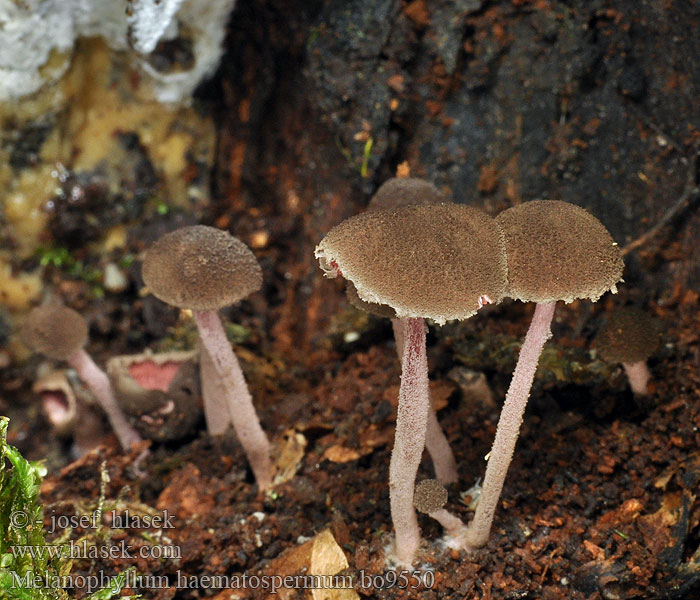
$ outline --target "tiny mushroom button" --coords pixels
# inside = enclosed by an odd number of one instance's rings
[[[445,531],[446,536],[445,541],[448,547],[457,548],[462,548],[467,529],[461,519],[448,511],[444,507],[448,499],[448,493],[444,486],[436,480],[427,479],[420,482],[416,487],[414,498],[414,506],[419,512],[424,513],[439,522]]]
[[[142,265],[142,274],[145,283],[153,294],[161,300],[176,307],[192,310],[202,343],[203,351],[209,354],[219,381],[216,387],[226,390],[231,421],[253,471],[259,488],[264,489],[272,484],[272,467],[269,442],[261,426],[240,366],[227,339],[217,311],[225,306],[236,303],[261,287],[263,274],[255,256],[245,244],[228,233],[212,227],[197,225],[178,229],[161,237],[147,252]]]

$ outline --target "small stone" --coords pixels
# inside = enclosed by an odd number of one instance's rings
[[[124,291],[127,287],[129,282],[127,277],[121,269],[114,262],[110,262],[105,265],[103,273],[103,285],[106,290],[113,293],[119,293]]]

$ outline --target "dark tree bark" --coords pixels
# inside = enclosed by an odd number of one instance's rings
[[[700,6],[691,0],[646,3],[635,0],[505,1],[350,0],[345,2],[253,1],[239,2],[232,19],[227,52],[218,76],[224,100],[217,182],[220,203],[214,216],[240,218],[232,227],[242,233],[267,225],[271,238],[264,258],[275,273],[266,281],[275,304],[273,332],[280,347],[313,348],[325,320],[342,298],[342,290],[321,278],[313,257],[313,247],[331,226],[364,208],[371,193],[406,160],[415,175],[424,176],[449,193],[455,201],[478,205],[493,214],[515,203],[540,198],[562,199],[591,209],[624,248],[657,224],[680,198],[686,198],[664,227],[626,255],[625,291],[639,301],[671,298],[674,282],[688,288],[700,284],[698,193],[700,133],[700,44],[696,35],[700,22]]]

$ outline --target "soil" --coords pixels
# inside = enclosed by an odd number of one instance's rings
[[[700,62],[700,49],[691,33],[700,16],[694,2],[666,2],[663,7],[635,2],[425,1],[271,2],[239,2],[232,19],[224,61],[215,78],[199,90],[197,101],[217,119],[218,143],[210,203],[193,211],[139,212],[138,197],[128,205],[126,255],[136,256],[163,232],[194,221],[225,227],[253,247],[266,275],[262,291],[224,313],[265,430],[273,437],[285,481],[260,494],[233,433],[212,440],[197,406],[194,430],[152,437],[149,456],[140,461],[141,447],[124,456],[112,435],[79,460],[72,460],[70,442],[53,434],[31,389],[38,357],[2,369],[0,411],[11,417],[9,440],[31,459],[44,459],[50,470],[42,488],[46,527],[67,518],[93,514],[99,502],[103,464],[106,472],[104,527],[60,527],[49,538],[83,539],[129,550],[121,555],[74,561],[73,575],[113,575],[135,565],[138,575],[126,591],[158,600],[200,598],[352,598],[350,590],[265,589],[261,580],[222,590],[207,576],[288,576],[309,572],[308,541],[328,529],[348,564],[340,567],[361,598],[595,600],[700,598],[700,254],[697,204],[700,79],[685,66]],[[488,545],[471,555],[444,547],[440,526],[425,515],[418,517],[424,538],[414,572],[399,580],[386,563],[392,533],[387,482],[400,371],[389,323],[348,306],[342,282],[323,279],[312,250],[330,227],[364,207],[370,194],[404,161],[459,200],[492,212],[535,197],[557,197],[585,206],[602,219],[626,252],[627,271],[618,296],[558,306],[551,339],[543,356]],[[504,394],[534,307],[513,301],[487,307],[467,323],[430,327],[428,355],[438,416],[458,459],[460,482],[449,490],[447,509],[468,522],[475,482],[482,477]],[[194,330],[189,318],[141,293],[138,260],[127,268],[127,288],[98,296],[88,282],[49,265],[43,283],[91,322],[90,350],[99,364],[121,353],[193,348]],[[633,398],[620,366],[604,364],[588,346],[610,309],[627,304],[641,306],[664,323],[662,343],[648,363],[653,376],[649,398]],[[102,259],[93,246],[74,246],[90,207],[57,207],[50,226],[54,239],[70,241],[87,266]],[[156,177],[137,143],[131,144],[149,187]],[[112,512],[135,517],[122,528],[108,519]],[[425,455],[418,479],[432,477],[431,461]],[[660,220],[664,226],[643,237]]]

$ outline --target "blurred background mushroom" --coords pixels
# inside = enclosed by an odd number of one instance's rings
[[[73,440],[70,454],[74,458],[79,458],[99,445],[104,438],[106,432],[101,419],[81,392],[75,389],[66,372],[62,370],[51,370],[37,377],[32,387],[32,392],[38,396],[42,404],[42,411],[56,435],[60,437]]]
[[[21,330],[21,338],[29,348],[52,359],[68,362],[94,394],[99,404],[105,412],[114,431],[123,449],[128,450],[132,444],[139,442],[141,438],[125,417],[116,400],[108,377],[83,348],[88,338],[88,325],[85,319],[77,312],[60,304],[50,303],[31,309]]]
[[[605,361],[615,364],[622,364],[633,393],[637,396],[645,396],[649,394],[649,381],[651,376],[647,364],[647,359],[653,355],[660,343],[661,325],[658,319],[653,318],[648,312],[640,308],[630,306],[617,308],[610,312],[605,323],[598,332],[593,341],[593,345],[598,353]]]
[[[183,438],[192,433],[201,415],[201,403],[196,351],[155,353],[148,351],[134,355],[112,357],[107,363],[107,371],[113,384],[121,408],[134,419],[135,427],[144,438],[160,441],[169,441]]]

